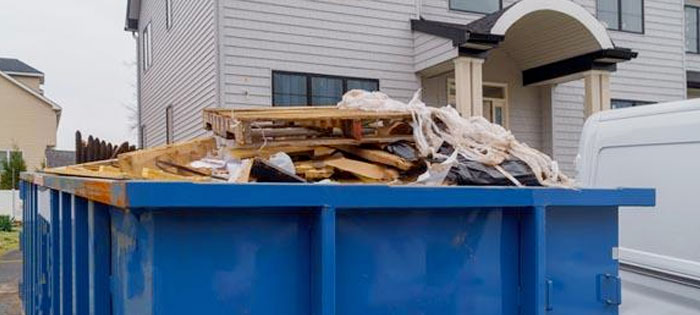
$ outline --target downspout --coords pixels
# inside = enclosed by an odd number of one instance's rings
[[[137,142],[140,148],[145,148],[145,143],[143,143],[144,136],[142,134],[144,131],[142,127],[142,113],[141,90],[141,77],[139,51],[140,53],[139,40],[139,36],[138,31],[132,31],[132,37],[135,41],[136,53],[136,68],[137,78],[136,87],[137,109],[137,120],[138,124],[136,128],[137,128]]]
[[[422,11],[422,0],[415,0],[416,12],[415,10],[416,14],[415,18],[417,19],[421,19]]]

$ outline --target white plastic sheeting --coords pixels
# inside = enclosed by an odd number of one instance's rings
[[[389,98],[386,94],[379,92],[370,92],[359,90],[352,90],[345,94],[338,107],[342,109],[356,109],[370,111],[395,111],[410,112],[413,116],[413,134],[417,148],[423,157],[450,158],[439,153],[439,149],[446,143],[455,149],[456,153],[469,160],[475,161],[494,167],[502,173],[516,185],[521,185],[515,178],[499,166],[507,159],[517,159],[522,161],[530,167],[538,180],[543,186],[566,187],[572,187],[573,183],[568,177],[559,170],[558,164],[545,154],[517,141],[511,132],[499,125],[491,123],[481,116],[464,118],[453,107],[449,106],[438,108],[426,106],[420,99],[420,91],[416,92],[413,98],[408,104]]]

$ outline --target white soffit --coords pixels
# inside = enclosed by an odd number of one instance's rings
[[[594,17],[582,7],[568,0],[523,0],[518,2],[504,12],[498,19],[491,29],[491,34],[501,35],[505,35],[510,27],[523,17],[531,13],[539,11],[554,11],[567,15],[581,23],[599,43],[601,49],[613,49],[614,46],[604,26]]]

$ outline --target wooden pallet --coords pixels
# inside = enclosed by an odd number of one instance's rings
[[[412,139],[410,125],[412,118],[411,113],[399,112],[379,112],[339,109],[335,107],[275,107],[260,109],[204,109],[203,114],[204,129],[213,131],[216,135],[229,139],[235,140],[237,147],[255,147],[264,144],[268,146],[314,145],[339,145],[369,143],[381,143]]]

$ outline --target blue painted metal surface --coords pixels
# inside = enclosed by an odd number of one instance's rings
[[[25,261],[22,294],[26,314],[477,314],[616,314],[619,302],[615,281],[619,267],[611,252],[617,244],[617,206],[649,206],[654,204],[653,189],[569,190],[539,188],[414,187],[253,184],[239,185],[101,181],[49,176],[25,175],[21,195],[24,200],[25,228],[21,238]],[[43,204],[42,190],[48,192],[50,202]]]

